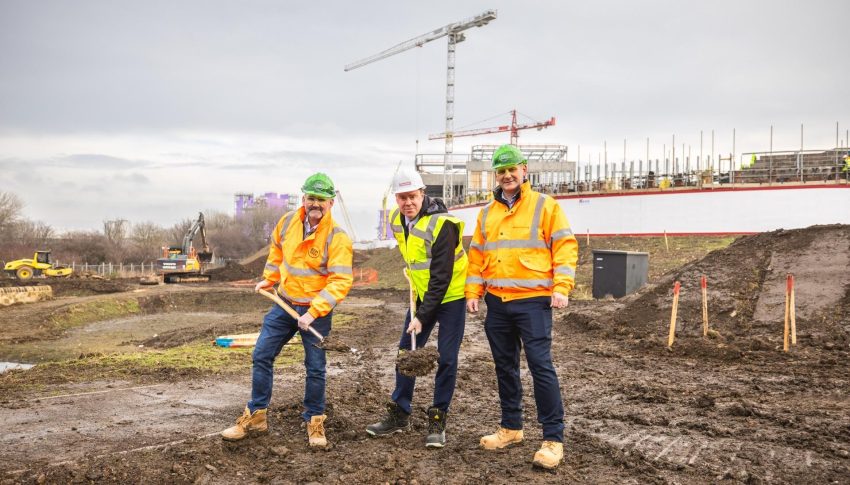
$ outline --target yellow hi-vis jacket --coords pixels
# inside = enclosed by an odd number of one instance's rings
[[[309,311],[316,319],[327,315],[346,296],[352,285],[353,280],[352,265],[353,254],[352,243],[347,234],[333,221],[330,212],[325,213],[314,232],[305,238],[304,233],[305,211],[303,207],[295,211],[285,214],[279,221],[272,235],[272,241],[263,276],[268,281],[279,282],[278,291],[283,298],[299,305],[309,305]]]
[[[409,232],[407,240],[405,240],[402,216],[397,208],[390,216],[391,228],[398,243],[401,254],[409,269],[412,282],[419,300],[423,301],[429,285],[431,261],[431,248],[442,228],[444,223],[448,221],[458,225],[459,236],[454,253],[454,264],[451,279],[449,286],[441,303],[445,303],[464,298],[464,292],[468,263],[468,259],[462,245],[463,231],[465,223],[461,220],[446,213],[441,213],[430,215],[424,215],[420,218]]]
[[[523,182],[519,196],[512,208],[497,199],[491,202],[480,211],[469,250],[469,263],[465,291],[466,299],[478,299],[487,291],[505,301],[540,296],[551,296],[553,291],[568,295],[575,285],[575,270],[578,257],[578,243],[561,208],[553,198],[532,190],[528,182]]]

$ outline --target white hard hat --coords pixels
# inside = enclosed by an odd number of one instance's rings
[[[394,194],[403,193],[425,188],[421,175],[417,172],[404,169],[400,169],[393,178],[392,183],[392,189]]]

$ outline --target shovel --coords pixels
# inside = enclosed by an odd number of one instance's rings
[[[328,340],[310,325],[308,329],[313,335],[319,339],[319,344],[312,344],[318,348],[325,350],[357,353],[356,349],[351,348],[343,343],[329,337]],[[276,303],[295,319],[299,319],[300,315],[290,306],[278,296],[276,294],[263,290],[259,290],[258,292]]]
[[[414,287],[412,281],[410,277],[408,268],[404,268],[403,273],[409,285],[409,298],[410,308],[411,322],[414,317],[416,312],[416,295]],[[415,333],[411,335],[411,351],[416,351],[416,335]]]
[[[427,347],[417,350],[416,345],[416,334],[411,334],[411,351],[400,354],[397,361],[399,372],[404,375],[410,377],[424,376],[431,372],[434,368],[439,357],[439,353],[435,347]],[[410,314],[411,320],[414,318],[416,310],[416,296],[414,287],[409,274],[408,268],[404,268],[403,273],[409,284]]]

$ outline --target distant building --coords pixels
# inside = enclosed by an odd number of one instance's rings
[[[270,192],[255,197],[252,193],[238,193],[234,195],[235,205],[235,213],[236,217],[241,217],[256,208],[280,208],[286,211],[295,210],[300,203],[300,196],[297,194],[281,194]]]
[[[376,228],[379,240],[394,240],[394,235],[390,223],[389,217],[392,213],[394,209],[389,209],[380,209],[378,212],[378,219]]]

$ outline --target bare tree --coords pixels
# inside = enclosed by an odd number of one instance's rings
[[[49,240],[53,235],[53,229],[45,223],[38,221],[32,221],[22,218],[22,212],[23,204],[18,196],[9,192],[0,192],[0,259],[9,260],[31,257],[34,251],[46,248]]]
[[[7,231],[9,226],[20,219],[23,204],[18,196],[10,192],[0,192],[0,234],[1,234]]]
[[[104,235],[110,243],[116,246],[122,246],[127,236],[128,221],[124,219],[115,219],[113,220],[105,220],[103,223],[104,231]]]
[[[14,225],[16,236],[21,245],[38,249],[49,249],[47,246],[54,234],[52,227],[45,223],[40,221],[21,221]]]
[[[182,245],[182,242],[186,234],[194,223],[194,219],[185,219],[173,225],[166,233],[168,246],[178,247]]]
[[[167,231],[162,227],[151,222],[141,222],[133,225],[130,232],[130,237],[133,247],[128,257],[134,262],[139,262],[151,260],[161,257],[161,248],[167,244]]]
[[[79,232],[70,232],[64,235],[61,239],[57,241],[57,253],[62,259],[83,262],[93,263],[110,262],[109,256],[109,244],[106,238],[103,234],[92,231],[86,232],[83,231]]]

